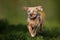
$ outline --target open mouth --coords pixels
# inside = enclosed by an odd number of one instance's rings
[[[38,16],[36,15],[30,14],[29,17],[30,19],[34,19]]]
[[[32,14],[30,14],[30,17],[32,17]]]

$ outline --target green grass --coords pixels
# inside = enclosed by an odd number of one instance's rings
[[[49,23],[50,22],[46,23],[45,27],[44,25],[44,31],[42,36],[39,32],[38,32],[36,37],[32,38],[29,33],[27,27],[25,23],[25,25],[23,24],[16,24],[18,25],[14,24],[16,25],[12,24],[9,24],[7,20],[5,19],[1,19],[0,22],[0,40],[60,40],[60,26],[54,26],[56,25],[52,26],[48,25]]]

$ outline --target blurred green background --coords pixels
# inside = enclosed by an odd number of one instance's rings
[[[0,18],[4,18],[8,19],[8,21],[12,24],[22,23],[26,23],[26,17],[27,19],[26,12],[25,13],[23,7],[28,6],[37,6],[42,5],[44,9],[44,11],[46,14],[46,20],[49,21],[54,21],[59,23],[60,19],[60,12],[59,8],[60,10],[59,6],[60,8],[59,4],[60,6],[60,1],[58,0],[0,0]],[[24,22],[24,20],[25,20],[25,21]]]
[[[0,28],[1,30],[0,31],[2,32],[0,33],[0,38],[1,40],[59,40],[60,37],[60,0],[0,0],[0,19],[2,19],[2,20],[0,20]],[[29,33],[28,32],[24,32],[27,31],[27,28],[26,28],[26,22],[27,22],[27,13],[24,11],[23,7],[25,7],[25,6],[38,6],[40,5],[43,6],[44,9],[44,11],[46,15],[46,20],[45,20],[45,28],[44,28],[44,31],[46,34],[43,34],[46,35],[45,37],[43,36],[41,37],[41,36],[38,36],[34,38],[29,37]],[[54,37],[52,37],[52,39],[50,39],[51,37],[50,36],[54,36]],[[56,35],[57,37],[55,38]],[[21,30],[23,30],[21,31]],[[46,37],[46,36],[48,36]],[[5,20],[6,19],[6,20]],[[25,30],[24,29],[25,29]],[[2,31],[3,30],[3,31]],[[47,38],[48,37],[48,38]]]

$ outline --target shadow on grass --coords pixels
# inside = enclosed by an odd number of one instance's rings
[[[45,40],[50,40],[52,37],[53,39],[52,40],[60,40],[58,39],[54,39],[58,37],[60,38],[60,27],[54,27],[52,28],[48,27],[50,28],[45,27],[44,30],[43,35],[42,35],[44,39]]]
[[[4,19],[0,19],[0,34],[3,34],[3,32],[11,32],[12,30],[19,31],[27,32],[27,28],[26,25],[21,24],[15,25],[9,25],[8,21],[6,19],[2,20]]]
[[[8,20],[6,19],[0,19],[0,39],[3,40],[16,40],[21,39],[19,40],[24,40],[25,39],[24,35],[25,37],[25,33],[27,33],[27,29],[26,25],[21,24],[15,25],[9,25]]]
[[[27,40],[31,40],[32,38],[29,36],[28,30],[26,26],[26,25],[21,24],[15,25],[9,25],[8,20],[6,19],[0,19],[0,40]],[[54,37],[58,37],[59,36],[60,38],[60,27],[55,27],[50,29],[46,27],[44,27],[44,33],[42,34],[43,38],[47,40],[48,39]],[[40,34],[39,36],[39,32],[37,36],[37,37],[40,36],[42,35]],[[35,39],[33,39],[33,40],[37,40]],[[28,39],[28,38],[29,38],[30,39]]]

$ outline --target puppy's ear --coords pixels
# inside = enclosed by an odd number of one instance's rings
[[[24,10],[27,11],[28,11],[29,8],[28,7],[24,7]]]
[[[42,11],[43,11],[43,10],[42,6],[37,6],[36,9]]]

